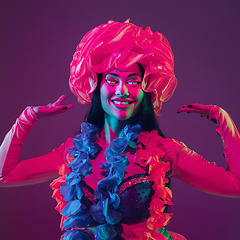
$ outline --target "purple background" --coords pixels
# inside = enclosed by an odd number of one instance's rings
[[[29,105],[43,105],[54,101],[63,93],[67,95],[66,103],[75,103],[75,108],[62,115],[38,121],[25,144],[22,153],[21,159],[37,156],[45,153],[58,146],[77,131],[85,113],[87,107],[79,105],[68,87],[69,65],[76,46],[85,33],[94,27],[110,20],[123,21],[131,17],[131,22],[144,28],[150,25],[153,31],[160,31],[166,36],[172,47],[175,57],[175,73],[179,83],[174,95],[167,103],[163,104],[162,115],[159,119],[162,130],[168,137],[172,137],[183,142],[210,161],[215,161],[220,165],[226,166],[222,153],[222,142],[215,132],[214,124],[194,114],[176,114],[177,109],[184,104],[195,102],[206,104],[216,104],[227,110],[237,125],[240,126],[239,95],[240,36],[239,27],[240,17],[239,13],[240,1],[214,1],[120,0],[20,0],[0,0],[0,26],[1,34],[0,54],[1,58],[0,71],[0,97],[1,103],[0,107],[1,117],[0,134],[1,140],[24,108]],[[174,215],[168,228],[183,235],[189,240],[218,240],[239,239],[240,206],[239,199],[225,198],[207,194],[193,188],[173,178],[172,184],[174,205],[171,209]],[[61,234],[59,228],[60,217],[58,212],[54,210],[56,203],[51,197],[52,192],[49,182],[31,186],[15,188],[0,188],[0,240],[58,240]]]

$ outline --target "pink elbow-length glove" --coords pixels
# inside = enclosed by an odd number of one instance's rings
[[[219,107],[210,105],[190,104],[182,107],[178,112],[193,112],[201,114],[202,116],[206,116],[211,120],[215,121],[217,125],[216,130],[221,137],[223,141],[224,148],[223,152],[227,163],[228,168],[226,170],[224,167],[218,166],[213,162],[207,162],[204,158],[188,148],[182,143],[175,141],[174,146],[175,150],[172,154],[173,156],[173,177],[176,177],[204,191],[218,195],[236,197],[240,197],[240,135],[234,123],[226,111]]]
[[[59,147],[55,149],[51,152],[45,155],[39,157],[28,159],[23,161],[19,161],[22,146],[34,124],[38,118],[48,116],[54,115],[65,111],[71,108],[74,105],[61,105],[62,101],[64,100],[65,96],[63,95],[55,102],[46,106],[34,107],[27,107],[20,116],[5,137],[3,142],[0,148],[0,185],[5,186],[16,186],[27,185],[42,182],[54,178],[57,174],[56,167],[63,163],[63,157],[65,153],[65,144],[63,144]]]

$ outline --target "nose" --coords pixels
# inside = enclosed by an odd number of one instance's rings
[[[129,97],[128,87],[127,86],[125,82],[124,81],[120,81],[118,85],[116,86],[115,95],[119,97],[123,97],[125,98]]]

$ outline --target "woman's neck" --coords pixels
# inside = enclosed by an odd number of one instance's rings
[[[120,120],[110,117],[106,116],[105,118],[104,125],[104,130],[106,142],[109,145],[112,140],[118,138],[120,135],[122,130],[130,121],[130,119],[124,120]]]

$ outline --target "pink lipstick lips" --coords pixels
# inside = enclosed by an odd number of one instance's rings
[[[133,100],[125,99],[117,98],[113,98],[115,99],[110,99],[114,106],[118,108],[125,109],[125,108],[129,108],[134,102]]]

